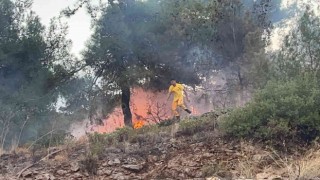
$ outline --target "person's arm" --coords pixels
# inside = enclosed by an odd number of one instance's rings
[[[169,101],[170,98],[172,93],[171,91],[168,91],[167,97],[167,101]]]
[[[168,102],[170,98],[172,93],[172,86],[170,86],[168,90],[167,99]]]

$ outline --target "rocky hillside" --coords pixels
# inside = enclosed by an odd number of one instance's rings
[[[31,152],[19,148],[15,153],[1,155],[0,163],[0,179],[47,179],[112,179],[116,180],[151,179],[264,179],[310,179],[319,177],[320,159],[316,150],[312,152],[307,152],[305,156],[282,154],[261,145],[248,142],[231,140],[224,137],[217,127],[219,118],[217,113],[210,113],[198,118],[186,119],[179,123],[172,124],[168,123],[161,126],[151,126],[136,130],[122,129],[110,135],[91,135],[81,140],[66,142],[63,146],[47,149],[38,149]]]

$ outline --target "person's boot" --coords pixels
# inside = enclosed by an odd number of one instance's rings
[[[176,121],[179,122],[180,122],[180,116],[175,116]]]
[[[188,109],[184,109],[187,113],[191,114],[192,112]]]

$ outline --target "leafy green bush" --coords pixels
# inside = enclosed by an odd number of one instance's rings
[[[227,134],[234,137],[249,138],[253,138],[266,141],[270,141],[282,143],[283,141],[310,142],[320,135],[320,95],[319,82],[314,78],[305,76],[303,77],[299,77],[289,81],[272,81],[267,84],[266,87],[257,93],[251,102],[242,108],[236,109],[230,113],[222,123],[222,125]]]
[[[92,155],[100,157],[103,153],[105,146],[105,145],[107,142],[106,135],[104,134],[95,133],[93,134],[88,135],[88,137],[90,144],[90,152]]]

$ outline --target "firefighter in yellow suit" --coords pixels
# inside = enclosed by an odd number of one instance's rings
[[[185,90],[183,85],[179,83],[175,82],[177,81],[173,79],[172,81],[171,79],[171,85],[169,88],[168,97],[167,95],[167,99],[168,101],[173,93],[174,97],[172,104],[172,111],[176,119],[180,120],[180,115],[177,109],[179,107],[186,111],[187,113],[191,114],[191,111],[185,106],[184,101],[184,94],[185,96],[187,101],[189,101],[188,96]]]

